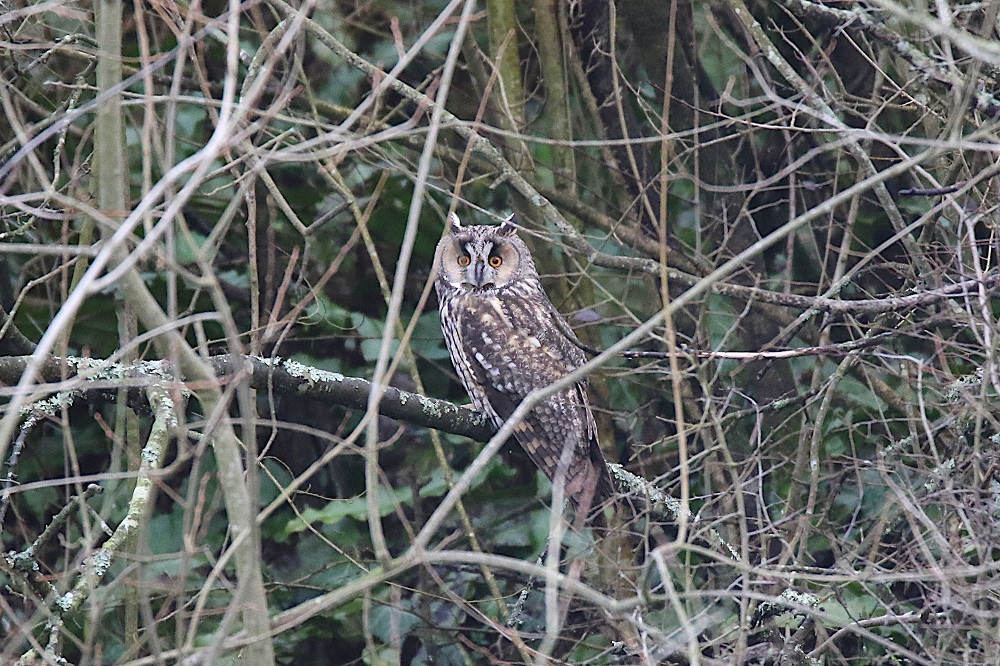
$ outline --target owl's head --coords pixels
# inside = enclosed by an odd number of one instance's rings
[[[463,226],[454,212],[450,217],[451,232],[443,237],[436,249],[436,262],[438,269],[438,283],[451,288],[467,291],[487,292],[526,282],[537,284],[537,272],[526,244],[517,235],[517,226],[512,215],[499,226]]]

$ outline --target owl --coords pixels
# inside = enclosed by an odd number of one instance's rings
[[[499,226],[463,226],[453,213],[450,232],[438,244],[435,256],[437,275],[435,286],[439,300],[443,335],[457,374],[477,409],[485,412],[499,429],[530,392],[550,385],[582,365],[586,359],[571,329],[544,293],[528,247],[518,236],[513,216]],[[535,406],[514,429],[512,434],[531,460],[553,483],[564,482],[564,492],[579,516],[601,523],[599,510],[614,494],[604,456],[598,443],[596,423],[589,405],[585,379],[553,394]]]

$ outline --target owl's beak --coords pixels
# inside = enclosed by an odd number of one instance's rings
[[[494,278],[494,271],[487,266],[484,262],[476,262],[472,263],[466,270],[467,281],[474,287],[481,288],[491,284]]]

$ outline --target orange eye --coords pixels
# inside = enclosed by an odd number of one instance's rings
[[[500,267],[503,262],[502,257],[494,255],[489,258],[488,262],[491,267],[496,268]]]
[[[460,267],[468,267],[471,262],[470,257],[464,255],[457,258],[457,262]]]

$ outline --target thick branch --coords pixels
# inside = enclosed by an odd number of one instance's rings
[[[364,379],[321,370],[287,359],[267,359],[237,355],[220,355],[208,359],[221,385],[227,383],[239,370],[245,371],[252,386],[258,389],[272,389],[284,395],[297,395],[329,404],[365,410],[372,384]],[[478,441],[486,441],[497,431],[483,414],[447,401],[427,397],[389,387],[385,391],[379,409],[380,414],[414,424],[465,436]],[[106,364],[90,359],[51,357],[40,367],[39,374],[46,382],[61,383],[64,364],[69,378],[82,377],[87,384],[65,387],[87,391],[115,389],[124,383],[131,384],[137,391],[148,384],[150,379],[117,364]],[[17,383],[30,356],[0,358],[0,383]],[[163,361],[143,363],[147,373],[152,365],[158,365],[172,376],[177,376],[176,371]],[[193,378],[181,376],[182,381]]]

